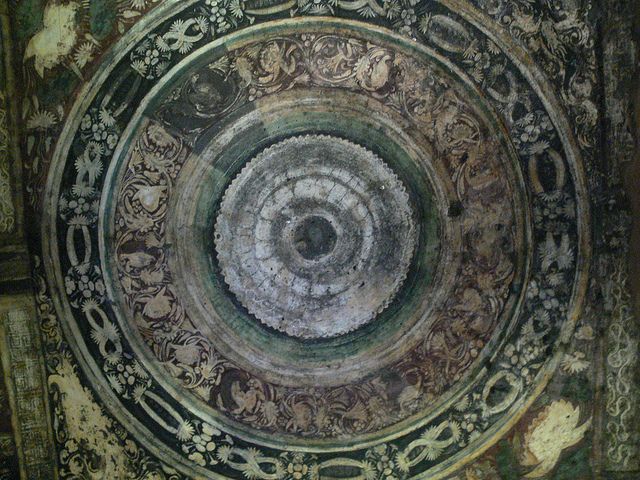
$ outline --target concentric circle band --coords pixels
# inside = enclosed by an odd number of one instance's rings
[[[447,462],[477,451],[518,415],[513,409],[529,402],[554,365],[549,355],[565,337],[579,308],[589,262],[585,226],[588,222],[579,154],[549,87],[521,51],[474,12],[449,8],[458,2],[424,2],[419,6],[426,25],[413,42],[379,26],[327,18],[280,20],[221,37],[202,30],[204,1],[173,8],[143,38],[137,30],[126,52],[74,112],[74,130],[56,153],[56,178],[51,181],[47,247],[54,258],[47,267],[55,302],[85,373],[131,431],[145,434],[153,451],[168,452],[180,470],[192,475],[243,475],[251,461],[268,476],[296,451],[320,472],[340,464],[363,476],[382,454],[396,462],[398,478],[428,476],[450,467]],[[324,177],[312,187],[293,159],[286,161],[299,186],[290,190],[285,172],[270,168],[245,191],[241,183],[257,172],[273,147],[317,137],[347,141],[363,171],[387,186],[394,212],[377,205],[367,188],[356,188],[341,171],[336,177],[345,194],[338,202],[311,193],[332,188]],[[347,322],[316,324],[298,307],[305,301],[327,320],[345,304],[319,304],[323,300],[354,292],[346,265],[375,272],[383,290],[351,310]],[[391,249],[396,267],[375,264],[379,238],[395,238],[380,219],[393,217],[412,247]],[[158,51],[163,63],[140,79],[139,58],[159,40],[175,47],[177,37],[193,39],[193,50]],[[193,464],[203,432],[215,439],[217,451],[200,455],[204,464]],[[98,214],[77,215],[79,199],[101,205]],[[240,224],[248,228],[246,250],[235,250]],[[270,286],[266,292],[250,279],[255,269]],[[79,159],[90,159],[102,168],[89,173]],[[277,265],[289,274],[274,278],[265,273]],[[324,275],[306,285],[311,269]],[[432,455],[424,443],[444,446]],[[95,139],[94,128],[105,132],[105,140]],[[516,353],[527,365],[510,361]],[[251,206],[244,220],[240,207]],[[85,285],[106,285],[105,292]]]
[[[356,329],[375,318],[391,301],[407,274],[416,243],[416,231],[407,193],[395,175],[371,152],[346,140],[325,136],[313,135],[286,139],[273,145],[249,162],[228,188],[222,201],[215,230],[215,244],[225,281],[244,306],[263,323],[289,335],[308,339],[333,337]]]

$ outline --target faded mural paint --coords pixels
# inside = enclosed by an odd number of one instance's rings
[[[447,478],[474,479],[543,478],[593,478],[607,471],[638,471],[637,433],[632,423],[637,407],[632,373],[637,361],[637,345],[625,282],[626,217],[606,214],[620,211],[614,201],[617,185],[609,180],[617,175],[598,166],[601,121],[597,51],[597,21],[602,21],[598,6],[587,1],[534,2],[418,2],[407,0],[352,2],[243,3],[236,0],[206,0],[189,10],[193,15],[172,20],[165,29],[143,37],[129,57],[130,68],[140,82],[158,82],[169,65],[216,38],[274,17],[328,15],[372,22],[460,57],[460,68],[497,104],[506,124],[513,121],[512,141],[531,156],[529,171],[536,172],[536,156],[556,147],[551,138],[552,125],[539,116],[519,116],[530,100],[514,73],[503,75],[508,59],[491,40],[471,37],[462,20],[437,8],[458,8],[494,21],[496,30],[527,51],[556,90],[584,158],[598,232],[596,255],[585,306],[548,382],[533,403],[522,401],[521,419],[477,450],[484,452],[446,472]],[[153,8],[171,3],[140,0],[76,2],[24,0],[12,4],[16,47],[24,75],[20,104],[23,129],[22,148],[25,160],[25,188],[35,225],[52,199],[43,196],[57,142],[70,125],[69,114],[78,94],[113,58],[112,45],[133,26],[148,32],[145,20]],[[147,412],[167,401],[150,387],[155,380],[136,360],[105,356],[104,371],[109,383],[92,384],[67,337],[69,320],[56,310],[48,271],[40,264],[46,260],[34,227],[33,250],[36,254],[37,303],[45,346],[48,383],[60,478],[186,478],[187,473],[158,456],[156,447],[111,416],[113,405],[102,402],[102,390],[109,387],[123,401]],[[339,472],[358,478],[406,478],[418,474],[421,462],[429,465],[473,443],[488,425],[481,408],[493,392],[531,384],[548,354],[532,322],[523,324],[517,341],[505,346],[498,386],[461,397],[445,420],[425,430],[408,445],[380,444],[353,456],[346,450],[333,457],[248,447],[210,424],[199,424],[166,407],[164,416],[182,419],[176,429],[165,418],[166,432],[188,463],[237,478],[323,478]],[[561,189],[560,175],[555,176],[557,195],[544,195],[549,179],[532,177],[536,196],[532,214],[540,228],[556,228],[564,234],[540,238],[537,246],[542,273],[527,294],[536,306],[536,322],[564,316],[561,285],[577,265],[578,239],[571,231],[575,206]],[[91,190],[104,172],[106,158],[113,153],[124,127],[107,109],[88,113],[85,129],[86,142],[94,141],[99,155],[79,157],[71,171],[88,194],[73,192],[59,209],[73,236],[91,224],[78,219],[98,219],[98,199]],[[101,308],[106,288],[99,270],[68,269],[63,288],[90,322],[101,322],[87,336],[106,353],[118,352],[122,334]],[[122,254],[123,282],[142,281],[155,296],[146,298],[139,315],[146,314],[144,333],[156,339],[151,320],[176,314],[173,300],[164,289],[170,278],[147,267],[158,259],[135,257],[128,251]],[[276,92],[274,79],[291,75],[295,66],[283,51],[261,65],[250,54],[246,63],[216,65],[226,76],[234,73],[257,93],[255,67],[265,75],[265,95]],[[238,417],[251,426],[277,396],[274,389],[239,376],[229,386]],[[172,358],[174,373],[208,399],[200,377],[185,370],[207,367],[188,360],[203,355],[186,352]],[[145,204],[138,188],[135,199],[122,207],[126,214],[140,218],[164,205],[164,190]],[[387,85],[387,74],[375,61],[361,66],[365,89],[376,91]],[[485,299],[469,291],[459,297],[475,313]],[[306,405],[292,410],[291,424],[303,432]],[[418,397],[425,392],[412,375],[403,392]],[[9,219],[12,203],[4,197],[0,212]],[[607,385],[604,398],[596,391],[602,377]],[[546,156],[546,163],[560,162],[557,151]],[[631,139],[621,138],[620,150],[627,149]],[[433,340],[432,345],[452,346],[442,340]],[[224,405],[223,396],[213,401],[214,406]],[[367,418],[353,409],[346,414]],[[305,75],[295,85],[310,81]],[[145,147],[160,148],[152,142]]]

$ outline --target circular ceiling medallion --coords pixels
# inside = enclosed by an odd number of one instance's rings
[[[373,152],[345,140],[329,136],[314,135],[293,137],[274,144],[249,162],[229,186],[222,200],[215,230],[215,245],[223,276],[230,289],[248,311],[266,325],[292,336],[310,339],[334,337],[356,329],[375,318],[390,302],[406,277],[416,242],[416,233],[408,196],[399,180]]]
[[[495,433],[515,420],[517,406],[532,400],[553,364],[551,355],[571,327],[585,267],[580,167],[567,125],[553,106],[553,97],[503,38],[434,2],[419,6],[427,22],[423,33],[412,40],[378,26],[347,20],[315,18],[267,22],[213,39],[199,1],[189,5],[166,7],[142,38],[136,33],[75,109],[70,138],[60,143],[51,190],[51,263],[48,267],[57,306],[88,378],[124,425],[188,475],[275,479],[300,471],[312,478],[343,467],[364,478],[438,476],[456,461],[490,445]]]
[[[290,26],[249,41],[228,39],[223,50],[214,47],[195,56],[159,91],[151,94],[117,167],[112,172],[110,190],[119,192],[104,218],[102,260],[124,319],[139,353],[161,369],[156,375],[182,395],[192,393],[198,414],[204,412],[234,431],[300,447],[328,448],[338,439],[347,445],[386,437],[417,424],[454,393],[490,354],[511,318],[507,315],[521,293],[511,289],[512,282],[524,283],[525,218],[515,209],[523,210],[514,151],[484,101],[463,78],[452,75],[440,61],[414,52],[405,42],[351,29],[325,30],[322,24],[302,34]],[[402,92],[411,110],[398,108],[393,92]],[[150,278],[140,258],[153,264]],[[254,80],[246,85],[238,67]],[[442,342],[457,355],[443,355]],[[280,74],[261,80],[264,70]],[[219,92],[234,92],[231,101]],[[287,70],[275,64],[287,60]]]

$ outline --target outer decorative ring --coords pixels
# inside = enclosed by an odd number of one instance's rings
[[[585,287],[585,276],[588,265],[587,239],[584,233],[587,226],[588,208],[584,194],[584,180],[581,170],[577,149],[571,140],[571,134],[556,103],[548,99],[553,98],[541,75],[529,73],[532,67],[525,68],[526,63],[522,62],[518,65],[528,81],[533,83],[537,94],[542,96],[542,103],[535,105],[552,110],[548,112],[554,127],[560,129],[557,139],[544,151],[528,161],[530,179],[533,184],[532,194],[535,202],[551,202],[556,200],[547,190],[557,191],[561,199],[564,195],[577,196],[577,206],[574,212],[579,222],[578,229],[567,222],[566,231],[560,236],[578,244],[576,250],[567,252],[571,258],[561,259],[558,245],[562,239],[557,239],[552,235],[534,240],[541,244],[546,242],[547,251],[552,253],[536,259],[533,266],[547,272],[551,268],[558,268],[571,273],[575,286],[556,304],[551,302],[553,316],[547,333],[562,332],[561,341],[566,338],[579,311]],[[530,402],[535,393],[540,390],[548,374],[555,366],[555,360],[551,360],[538,370],[536,376],[530,380],[522,377],[522,370],[515,373],[503,373],[507,370],[500,371],[493,377],[494,385],[499,375],[517,392],[510,406],[504,399],[484,409],[484,415],[489,418],[500,410],[508,412],[505,418],[486,430],[484,438],[496,433],[514,421],[516,410],[522,408],[522,404]],[[68,259],[60,263],[54,260],[48,262],[47,271],[50,282],[57,281],[50,285],[58,312],[62,314],[65,320],[72,318],[71,307],[63,297],[59,285],[63,284],[63,268],[75,266],[83,257],[90,258],[93,254],[90,243],[86,241],[92,235],[88,225],[76,222],[69,224],[66,237],[70,255]],[[48,252],[51,259],[57,259],[57,232],[66,220],[64,210],[71,207],[68,202],[58,211],[57,194],[60,188],[52,179],[62,178],[61,171],[73,140],[70,135],[59,142],[47,191],[48,198],[53,200],[49,218],[44,227],[43,239],[49,239],[51,243],[45,243],[44,251]],[[404,452],[395,452],[399,462],[409,471],[419,465],[425,475],[424,467],[432,467],[434,464],[428,460],[429,446],[436,442],[446,442],[442,449],[453,447],[455,434],[453,430],[448,440],[438,440],[447,427],[451,429],[453,425],[449,419],[447,424],[441,423],[436,430],[424,430],[422,440],[413,444],[413,448],[420,448],[421,453],[410,461]],[[90,360],[91,354],[82,339],[82,327],[64,322],[65,334],[76,341],[74,347],[92,383],[99,384],[101,369]],[[96,330],[104,332],[108,323],[103,311],[96,304],[74,307],[83,313],[87,322]],[[540,183],[535,175],[538,164],[546,161],[546,165],[552,165],[556,172],[557,183],[550,188]],[[84,114],[82,106],[88,107],[89,102],[94,100],[98,86],[94,84],[87,88],[92,94],[87,96],[74,108],[75,118],[73,122],[77,128]],[[523,323],[519,328],[524,336],[540,342],[545,341],[540,336],[539,326],[532,319]],[[116,416],[120,416],[122,401],[115,398],[112,393],[104,393],[103,399]],[[531,302],[539,298],[541,289],[545,288],[542,278],[534,277],[535,288],[531,288],[526,292]],[[131,420],[132,428],[148,439],[152,438],[145,427],[140,428],[137,419],[123,413],[121,418]],[[492,39],[501,47],[508,45],[508,41],[484,26],[485,33],[490,32]],[[461,9],[462,14],[477,24],[483,22],[475,12],[468,13],[468,9]],[[460,455],[450,452],[455,455],[448,462],[440,464],[436,470],[445,472]],[[487,399],[491,396],[492,388],[486,387],[480,395],[481,403],[487,404]],[[188,470],[191,469],[179,455],[169,454]],[[175,418],[181,414],[168,406],[165,411]],[[107,339],[114,344],[106,352],[118,352],[118,347],[111,337]],[[124,399],[128,405],[140,404],[140,399]],[[524,54],[515,49],[516,53],[508,53],[512,57],[524,58]],[[86,178],[89,172],[77,171],[77,178]],[[439,43],[444,50],[452,52],[451,45]],[[548,219],[542,216],[538,223],[544,227]],[[570,157],[569,166],[564,165],[566,160],[559,151]],[[578,179],[573,188],[565,186],[574,179]],[[519,128],[515,121],[510,126],[516,133]],[[242,457],[241,450],[227,452]],[[99,100],[108,105],[109,95]],[[380,449],[372,449],[371,455],[379,454]],[[186,433],[179,426],[176,433],[181,434]],[[468,402],[474,403],[475,399],[471,393]],[[558,175],[561,171],[570,173],[566,176]],[[63,211],[62,221],[58,217],[59,211]],[[500,364],[501,358],[496,356],[496,364]],[[353,457],[347,464],[357,462]],[[77,248],[84,240],[83,249]],[[136,415],[145,415],[139,409]],[[566,315],[570,320],[561,322]],[[580,263],[575,259],[575,255],[579,255]],[[412,471],[411,475],[418,475],[417,471]],[[53,236],[48,235],[49,231],[55,232]],[[547,95],[542,95],[543,86]],[[559,321],[560,325],[555,325],[553,321]],[[570,266],[563,269],[561,264]],[[135,38],[135,31],[131,36]],[[438,44],[437,38],[433,42]]]

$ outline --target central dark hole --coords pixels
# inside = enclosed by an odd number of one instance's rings
[[[335,229],[327,219],[317,216],[312,216],[303,220],[296,228],[294,234],[294,245],[299,254],[304,258],[308,260],[314,260],[329,253],[334,249],[337,237]]]

